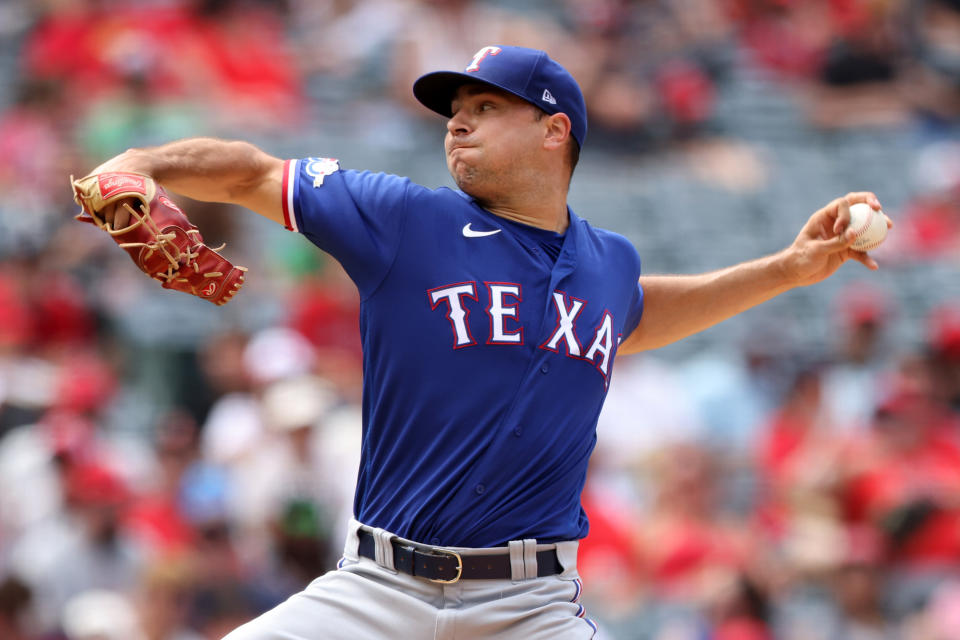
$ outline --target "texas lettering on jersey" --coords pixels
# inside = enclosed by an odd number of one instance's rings
[[[524,329],[520,315],[522,297],[521,284],[502,282],[483,282],[486,293],[486,304],[482,305],[479,296],[481,289],[474,281],[445,285],[428,290],[428,298],[432,310],[443,309],[451,326],[453,337],[453,350],[471,347],[478,344],[470,329],[469,316],[474,309],[482,308],[489,320],[490,329],[485,345],[524,345]],[[588,302],[569,295],[562,291],[554,291],[551,297],[556,319],[555,329],[538,348],[559,353],[563,352],[569,358],[591,362],[603,377],[606,385],[609,380],[610,364],[614,346],[613,328],[614,324],[612,315],[606,309],[598,326],[583,334],[590,336],[586,350],[578,334],[577,320]]]
[[[637,328],[643,307],[639,255],[627,238],[593,227],[570,209],[568,229],[561,240],[540,229],[498,218],[465,194],[443,187],[433,190],[396,175],[337,169],[332,161],[303,159],[286,161],[282,194],[286,223],[342,264],[360,294],[359,328],[363,347],[363,444],[353,511],[357,520],[410,539],[453,546],[494,547],[527,538],[549,541],[581,539],[588,534],[587,518],[579,501],[596,437],[596,422],[612,375],[619,339]],[[544,242],[561,251],[554,259],[537,251]],[[490,51],[477,65],[491,64],[498,54]]]

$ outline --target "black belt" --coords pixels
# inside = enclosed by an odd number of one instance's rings
[[[415,546],[393,539],[391,543],[393,550],[394,568],[404,573],[441,583],[454,583],[462,579],[512,579],[510,554],[507,550],[494,554],[472,555],[462,555],[452,550],[419,545]],[[560,574],[563,570],[554,548],[537,552],[537,576],[541,577]],[[376,559],[374,534],[360,528],[358,555],[371,559]]]

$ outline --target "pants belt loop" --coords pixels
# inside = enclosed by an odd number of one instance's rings
[[[521,581],[525,579],[524,558],[524,542],[520,540],[516,540],[508,542],[511,568],[511,580],[515,582]]]
[[[381,528],[373,528],[372,533],[374,537],[375,545],[375,560],[378,565],[394,573],[397,572],[394,562],[392,539],[392,534]]]
[[[358,552],[359,542],[358,534],[359,530],[362,525],[358,521],[351,517],[348,523],[347,534],[344,545],[343,557],[356,562],[359,558]]]
[[[579,542],[578,540],[558,542],[556,545],[556,551],[558,559],[563,569],[562,576],[569,578],[577,575],[577,558]]]
[[[525,539],[522,541],[523,547],[523,555],[524,577],[526,579],[538,578],[537,545],[536,539]]]

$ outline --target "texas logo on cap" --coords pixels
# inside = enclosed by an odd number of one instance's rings
[[[464,84],[477,82],[493,86],[513,94],[537,106],[548,114],[565,113],[571,120],[571,134],[582,149],[587,130],[587,119],[585,102],[578,83],[565,68],[553,60],[543,51],[523,47],[505,46],[483,46],[474,56],[463,72],[449,71],[437,71],[423,75],[413,84],[413,92],[416,98],[430,110],[451,118],[451,103],[456,90]]]

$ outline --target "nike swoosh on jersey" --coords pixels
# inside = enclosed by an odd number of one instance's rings
[[[463,227],[462,232],[465,237],[483,237],[493,235],[500,232],[502,229],[497,229],[486,231],[479,231],[471,229],[471,223],[468,223]]]

